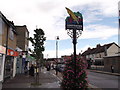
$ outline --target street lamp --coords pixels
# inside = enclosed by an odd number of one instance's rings
[[[58,44],[59,36],[57,36],[56,39],[56,76],[58,73],[57,69],[58,59]]]

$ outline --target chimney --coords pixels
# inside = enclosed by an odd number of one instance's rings
[[[107,55],[107,46],[105,44],[104,49],[105,50],[104,53],[106,57]]]
[[[88,51],[89,50],[92,48],[88,47]]]
[[[102,45],[99,44],[97,44],[96,48],[98,48]]]

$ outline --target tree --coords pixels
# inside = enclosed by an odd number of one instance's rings
[[[39,84],[39,72],[41,68],[40,66],[43,64],[43,53],[42,53],[45,49],[43,45],[44,45],[44,41],[46,40],[46,37],[44,37],[45,34],[43,30],[41,29],[37,29],[33,31],[35,32],[33,39],[31,36],[28,40],[30,40],[32,44],[32,45],[34,48],[32,52],[32,56],[36,59],[36,69],[37,73],[36,78],[36,84]]]
[[[87,89],[87,84],[88,84],[87,80],[87,76],[86,72],[87,64],[84,60],[80,58],[76,59],[76,75],[75,77],[74,66],[74,59],[70,58],[72,59],[66,59],[65,63],[66,65],[63,73],[63,77],[62,84],[61,85],[63,89],[68,90],[74,90],[75,88],[77,89],[80,88],[78,89],[83,90]]]

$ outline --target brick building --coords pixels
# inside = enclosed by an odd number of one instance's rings
[[[104,70],[106,71],[113,72],[111,70],[111,66],[115,67],[114,68],[114,72],[116,73],[120,73],[120,55],[115,55],[117,56],[110,56],[104,57]]]
[[[29,36],[29,32],[26,25],[22,25],[24,26],[15,26],[17,33],[17,47],[21,49],[23,51],[21,52],[20,50],[21,54],[22,57],[18,58],[17,63],[17,68],[18,66],[17,71],[17,73],[24,73],[25,69],[26,66],[26,68],[29,67],[28,64],[28,58],[27,60],[28,53],[28,49],[29,41],[28,40]]]
[[[16,43],[17,37],[16,39],[17,35],[15,28],[14,23],[10,21],[0,12],[0,44],[1,48],[0,46],[1,51],[2,51],[4,52],[0,52],[0,69],[1,67],[0,72],[0,81],[1,81],[5,80],[3,79],[9,77],[14,77],[15,75],[15,71],[16,65],[15,65],[18,54],[18,52],[16,52],[16,47],[17,47]]]
[[[17,33],[18,33],[17,38],[17,46],[24,51],[28,51],[29,40],[28,42],[27,38],[29,37],[29,32],[26,25],[22,25],[24,26],[15,26]]]

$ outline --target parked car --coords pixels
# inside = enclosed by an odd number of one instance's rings
[[[59,72],[63,72],[64,70],[65,65],[63,63],[62,65],[58,65],[57,69]]]

